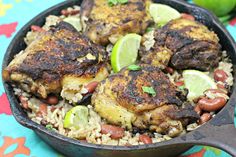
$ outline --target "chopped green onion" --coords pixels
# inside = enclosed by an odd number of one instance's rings
[[[130,65],[129,67],[128,65],[128,70],[135,71],[140,70],[142,68],[140,66],[136,65]]]
[[[156,97],[156,93],[153,87],[142,86],[143,93],[144,92],[150,94],[154,97],[155,95]]]
[[[47,124],[49,125],[46,125],[46,128],[49,130],[53,130],[53,126],[51,124]]]

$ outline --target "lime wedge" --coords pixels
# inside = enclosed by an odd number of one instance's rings
[[[167,5],[162,4],[152,3],[149,8],[150,15],[151,15],[154,20],[154,22],[158,24],[159,25],[164,25],[170,21],[170,20],[177,19],[181,17],[181,15],[178,11],[171,7]]]
[[[68,23],[72,25],[77,31],[81,31],[82,29],[80,18],[76,17],[68,17],[64,19],[63,20],[63,21]]]
[[[192,100],[199,97],[199,96],[203,95],[204,91],[206,91],[208,89],[215,89],[217,88],[216,84],[212,78],[211,78],[206,74],[200,71],[196,70],[184,70],[183,73],[183,75],[185,86],[189,91],[187,98],[190,100]]]
[[[123,37],[117,41],[115,45],[112,50],[111,57],[111,64],[114,72],[117,72],[124,67],[135,63],[136,60],[138,55],[138,51],[140,46],[141,40],[141,36],[137,34],[135,34],[131,33],[133,34],[128,34]]]
[[[69,128],[73,127],[77,129],[79,129],[85,127],[88,123],[88,108],[84,106],[78,106],[74,107],[66,113],[64,120],[64,126],[65,128]]]

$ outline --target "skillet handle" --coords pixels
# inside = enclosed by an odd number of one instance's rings
[[[203,145],[212,146],[223,150],[227,152],[233,156],[236,156],[236,129],[234,123],[235,102],[235,98],[231,98],[233,99],[229,102],[228,102],[224,109],[217,114],[214,118],[207,123],[205,124],[201,127],[188,134],[190,135],[181,138],[182,140],[185,139],[183,143],[188,144],[192,144]]]

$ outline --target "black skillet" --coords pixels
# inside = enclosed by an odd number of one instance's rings
[[[224,150],[236,157],[236,130],[234,126],[234,109],[236,100],[235,99],[235,82],[230,99],[225,107],[213,118],[208,122],[199,128],[187,134],[168,141],[147,145],[122,147],[120,146],[111,146],[90,144],[73,139],[65,137],[47,129],[40,125],[30,120],[20,106],[14,93],[11,86],[7,83],[4,82],[5,90],[11,105],[12,112],[17,121],[24,126],[33,130],[46,142],[64,155],[76,157],[74,156],[85,157],[89,156],[98,157],[104,156],[121,157],[139,157],[158,156],[162,157],[169,156],[177,156],[191,147],[196,144],[201,145],[210,145]],[[232,60],[234,65],[234,72],[235,74],[236,60],[236,47],[233,39],[217,19],[217,18],[207,11],[198,7],[179,0],[155,0],[155,2],[166,4],[175,8],[181,12],[193,14],[196,19],[204,24],[217,33],[220,39],[220,42],[224,50],[228,50],[227,51]],[[3,63],[3,68],[5,68],[17,53],[26,48],[26,46],[23,39],[29,30],[31,25],[43,25],[45,22],[45,17],[52,14],[55,15],[59,15],[61,10],[74,5],[80,5],[81,0],[69,0],[48,9],[34,18],[21,29],[12,41],[6,52]]]

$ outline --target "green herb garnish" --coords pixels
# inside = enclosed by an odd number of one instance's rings
[[[146,33],[153,31],[155,28],[151,27],[149,27],[146,29]]]
[[[47,124],[49,125],[46,125],[46,128],[49,130],[53,130],[53,126],[51,124]]]
[[[180,86],[178,87],[180,90],[184,90],[185,88],[185,86]]]
[[[128,65],[128,70],[134,71],[141,70],[141,67],[137,65],[130,65],[129,67]]]
[[[108,0],[108,4],[110,7],[118,4],[124,4],[128,2],[128,0]]]
[[[150,94],[154,97],[155,95],[156,97],[156,93],[153,87],[142,86],[143,93],[144,92]]]

